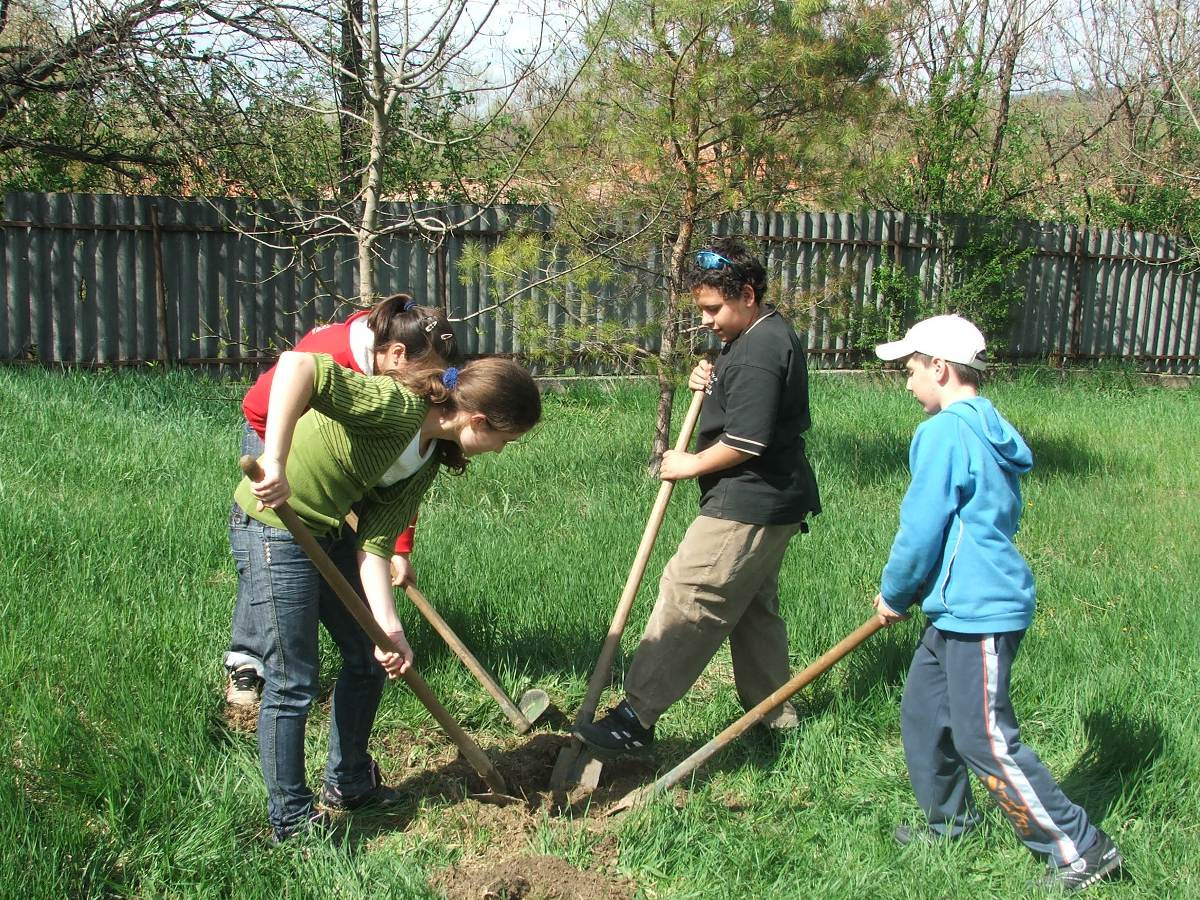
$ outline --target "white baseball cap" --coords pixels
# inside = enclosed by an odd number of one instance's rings
[[[974,324],[958,315],[951,314],[931,317],[914,324],[901,340],[877,345],[875,351],[879,358],[886,361],[896,360],[917,353],[964,365],[982,371],[986,370],[986,362],[981,358],[987,348],[984,336]]]

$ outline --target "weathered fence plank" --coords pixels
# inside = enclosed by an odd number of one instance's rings
[[[349,314],[356,287],[355,241],[347,235],[300,242],[280,233],[280,222],[295,221],[296,213],[270,203],[175,198],[12,193],[5,196],[0,258],[0,359],[76,364],[119,364],[160,359],[164,339],[172,360],[196,363],[262,362],[322,321]],[[1200,321],[1196,273],[1181,261],[1178,243],[1164,236],[1051,223],[1021,222],[1012,231],[1014,242],[1033,251],[1014,276],[1025,298],[1013,312],[1008,343],[1011,357],[1071,362],[1115,357],[1152,371],[1197,374]],[[885,211],[791,213],[743,211],[714,220],[707,230],[714,235],[739,233],[760,243],[773,285],[803,328],[815,366],[854,365],[862,356],[859,330],[873,320],[909,320],[913,311],[887,308],[875,282],[880,267],[890,265],[918,281],[933,298],[963,276],[954,263],[955,246],[973,223]],[[532,284],[537,275],[503,286],[486,268],[465,285],[458,277],[458,264],[467,241],[494,243],[515,228],[550,229],[550,212],[542,207],[510,206],[490,209],[436,243],[404,229],[380,239],[380,292],[407,291],[423,302],[446,309],[468,354],[521,352],[510,309],[494,309],[498,291]],[[615,317],[635,328],[659,313],[663,284],[650,274],[630,272],[639,289],[619,296],[616,286],[594,285],[590,292],[574,288],[563,298],[541,287],[529,292],[551,328],[579,318],[599,322],[606,301]],[[544,266],[562,271],[569,264],[548,247]],[[478,210],[463,205],[445,211],[459,222]],[[661,264],[653,247],[644,262],[651,271]],[[160,277],[165,292],[161,306],[157,294]],[[642,346],[656,350],[652,336]]]

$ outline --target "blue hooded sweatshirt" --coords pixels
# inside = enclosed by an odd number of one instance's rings
[[[981,396],[953,403],[917,427],[910,449],[911,482],[900,509],[900,525],[881,579],[881,593],[887,606],[901,614],[917,601],[934,627],[950,632],[978,634],[1023,630],[1031,623],[1035,602],[1033,575],[1013,543],[1022,507],[1019,476],[1032,468],[1032,453],[1015,429]]]

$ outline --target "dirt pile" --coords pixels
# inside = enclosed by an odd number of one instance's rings
[[[430,882],[431,888],[443,894],[449,900],[630,900],[634,895],[634,886],[628,879],[608,876],[596,871],[580,871],[558,857],[540,855],[518,857],[501,862],[483,861],[477,864],[457,867],[438,873]]]

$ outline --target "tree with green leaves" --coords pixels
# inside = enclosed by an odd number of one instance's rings
[[[286,161],[294,148],[276,142],[243,148],[231,139],[221,157],[231,173],[255,173],[254,194],[286,201],[293,214],[287,222],[267,223],[263,232],[283,230],[297,251],[297,260],[334,235],[351,235],[356,243],[357,300],[367,304],[376,296],[377,246],[390,234],[414,230],[436,239],[466,222],[450,220],[437,204],[469,202],[485,207],[495,202],[507,181],[509,157],[494,151],[493,138],[519,85],[546,60],[545,44],[498,79],[485,78],[489,66],[474,55],[499,4],[458,0],[338,0],[317,4],[297,4],[274,0],[203,0],[197,5],[210,24],[203,57],[180,60],[192,83],[207,86],[213,107],[232,106],[228,119],[199,112],[182,120],[185,139],[197,148],[215,133],[235,137],[242,132],[246,112],[263,106],[283,112],[285,120],[320,133],[312,144],[316,178],[295,178]],[[173,102],[164,97],[158,111],[167,116]],[[500,98],[483,113],[480,98]]]
[[[888,7],[869,2],[825,0],[616,0],[585,10],[590,22],[582,49],[593,57],[552,126],[546,149],[527,174],[530,196],[551,206],[554,222],[548,254],[561,271],[575,276],[601,265],[611,305],[631,302],[614,285],[651,294],[658,344],[650,365],[658,375],[660,397],[652,466],[666,447],[676,374],[691,348],[685,338],[694,313],[682,285],[688,254],[706,243],[715,220],[736,210],[796,207],[840,193],[854,168],[851,149],[879,103],[879,81],[888,64]],[[514,256],[503,248],[491,256],[493,274]],[[587,320],[605,323],[603,311],[589,310]],[[544,277],[525,272],[526,281],[544,282]]]

